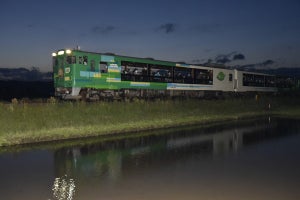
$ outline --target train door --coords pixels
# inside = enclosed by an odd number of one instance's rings
[[[110,84],[108,86],[108,88],[114,89],[116,84],[114,83],[119,82],[121,81],[120,75],[121,69],[121,68],[117,63],[115,59],[115,56],[109,55],[101,55],[101,59],[100,66],[101,76],[106,79],[106,83]]]
[[[55,87],[71,87],[71,68],[69,63],[67,62],[69,61],[65,55],[64,51],[59,51],[59,54],[54,56],[53,57],[53,67],[54,81]]]

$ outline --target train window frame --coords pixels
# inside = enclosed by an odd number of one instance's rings
[[[99,62],[99,69],[101,73],[108,73],[108,62]]]
[[[243,74],[243,86],[254,87],[266,87],[265,80],[265,75],[258,74],[244,73]]]
[[[79,55],[78,64],[83,64],[83,58],[84,57],[80,56]]]
[[[212,69],[195,69],[195,76],[194,80],[195,84],[212,85],[213,85],[213,73],[214,73]]]
[[[265,87],[275,87],[276,85],[276,78],[273,76],[266,75],[265,78]]]
[[[178,67],[174,67],[173,74],[173,82],[176,83],[180,83],[193,84],[194,82],[194,76],[193,78],[194,74],[194,73],[192,68]]]
[[[83,63],[84,65],[88,65],[88,56],[83,56]]]
[[[173,82],[173,69],[174,68],[163,65],[149,65],[149,80],[153,82],[158,82],[169,83]]]
[[[76,64],[76,56],[67,56],[66,59],[67,64]]]
[[[233,80],[233,74],[231,73],[229,73],[229,78],[228,79],[231,83]]]
[[[126,81],[131,81],[140,82],[149,81],[149,65],[145,63],[135,62],[125,61],[121,61],[121,80]]]

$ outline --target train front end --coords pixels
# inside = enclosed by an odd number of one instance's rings
[[[60,50],[56,52],[52,53],[53,63],[53,76],[55,92],[55,96],[64,99],[73,99],[77,97],[79,98],[79,94],[78,96],[79,91],[76,90],[74,78],[74,70],[76,62],[76,56],[72,55],[75,53],[71,50],[67,49],[65,50]]]

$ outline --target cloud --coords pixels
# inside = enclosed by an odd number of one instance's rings
[[[245,55],[241,53],[239,53],[235,51],[233,52],[232,52],[228,54],[221,54],[217,56],[216,57],[214,60],[216,63],[223,64],[229,63],[233,61],[240,60],[245,60]]]
[[[245,56],[243,54],[239,53],[240,54],[236,54],[234,55],[232,60],[245,60]]]
[[[109,26],[94,26],[91,28],[91,32],[94,34],[105,35],[111,33],[116,30],[116,27],[108,25]]]
[[[262,67],[263,66],[271,65],[275,63],[275,61],[268,59],[270,60],[267,60],[261,63]]]
[[[215,60],[216,63],[225,64],[231,62],[231,59],[230,61],[229,56],[225,55],[220,55],[216,57]]]
[[[239,66],[239,68],[244,69],[255,69],[268,68],[270,66],[272,67],[273,65],[273,68],[275,63],[276,65],[276,62],[272,60],[268,59],[269,60],[265,60],[265,61],[252,64],[248,64]]]
[[[160,25],[157,29],[159,31],[161,31],[167,34],[169,34],[175,31],[175,29],[176,25],[173,23],[168,23]]]

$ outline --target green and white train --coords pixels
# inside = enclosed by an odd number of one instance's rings
[[[276,77],[272,75],[220,68],[194,65],[165,61],[157,60],[150,58],[140,58],[116,55],[108,53],[97,53],[78,50],[63,49],[52,54],[53,60],[53,67],[55,95],[63,99],[72,99],[109,100],[126,98],[130,99],[135,98],[150,98],[187,97],[203,98],[206,95],[217,96],[223,93],[267,92],[276,92]]]

